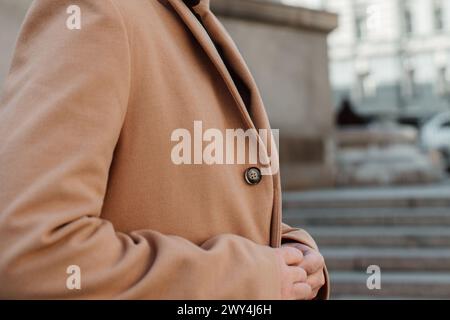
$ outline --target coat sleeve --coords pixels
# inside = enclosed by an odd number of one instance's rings
[[[106,189],[109,169],[125,116],[131,79],[129,41],[122,14],[112,0],[76,0],[81,10],[81,30],[69,30],[66,26],[67,10],[73,1],[59,0],[36,0],[29,11],[19,38],[11,69],[3,94],[0,109],[0,299],[30,298],[35,299],[71,298],[164,299],[276,299],[280,298],[280,277],[274,250],[270,247],[256,244],[245,238],[233,235],[220,235],[198,245],[176,236],[164,235],[151,230],[136,231],[125,234],[116,231],[111,223],[101,218],[102,204]],[[79,266],[81,288],[72,290],[66,288],[71,266]]]
[[[317,245],[313,238],[308,234],[305,230],[297,228],[293,228],[288,225],[283,223],[282,226],[282,243],[294,242],[298,242],[303,244],[309,247],[314,249],[319,250]],[[330,284],[328,271],[327,271],[326,266],[324,271],[325,279],[325,284],[320,290],[317,296],[317,299],[325,300],[329,299],[330,295]]]

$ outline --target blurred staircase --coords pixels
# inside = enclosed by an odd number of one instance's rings
[[[450,186],[422,188],[363,189],[286,193],[284,197],[284,221],[290,225],[305,228],[315,238],[326,260],[330,273],[333,299],[450,299]],[[381,269],[381,290],[369,290],[366,285],[367,278],[371,275],[366,272],[368,265],[378,265]]]

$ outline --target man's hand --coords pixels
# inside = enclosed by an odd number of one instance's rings
[[[306,299],[314,299],[317,295],[320,289],[325,283],[325,277],[324,273],[325,263],[323,256],[316,250],[305,245],[298,243],[287,243],[283,244],[282,248],[295,248],[303,254],[303,258],[299,265],[301,267],[305,270],[307,274],[307,278],[306,282],[311,288],[311,294]]]
[[[283,300],[307,300],[312,294],[312,288],[307,282],[307,273],[301,265],[304,259],[303,253],[298,249],[291,247],[284,247],[275,249],[277,254],[281,272],[281,284],[282,290],[281,294]]]

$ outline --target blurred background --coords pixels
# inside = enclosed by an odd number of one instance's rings
[[[379,299],[450,298],[450,1],[442,0],[211,0],[212,8],[235,40],[254,75],[262,93],[273,128],[280,128],[280,153],[284,195],[284,216],[287,223],[307,229],[317,241],[327,261],[331,276],[332,299]],[[4,83],[17,34],[30,0],[0,0],[0,84]],[[369,290],[366,284],[370,264],[381,267],[381,290]]]

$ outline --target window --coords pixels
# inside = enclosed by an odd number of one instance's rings
[[[411,35],[413,32],[413,17],[411,8],[408,6],[406,6],[404,10],[404,31],[407,36]]]
[[[433,11],[434,9],[434,27],[435,31],[442,31],[444,28],[444,19],[443,12],[442,1],[435,1]]]
[[[357,82],[355,88],[356,86],[356,98],[360,100],[370,98],[376,96],[377,89],[376,84],[373,78],[369,72],[364,72],[357,74],[356,80]]]
[[[448,93],[449,88],[447,67],[440,67],[437,72],[437,76],[436,89],[437,94],[441,96],[446,96]]]
[[[414,69],[412,68],[408,68],[405,70],[405,74],[403,88],[403,93],[404,97],[409,98],[416,96],[417,92],[415,77],[416,77],[416,73]]]
[[[357,10],[356,13],[355,19],[355,23],[356,35],[357,39],[362,40],[367,37],[367,19],[365,11],[361,10]]]

